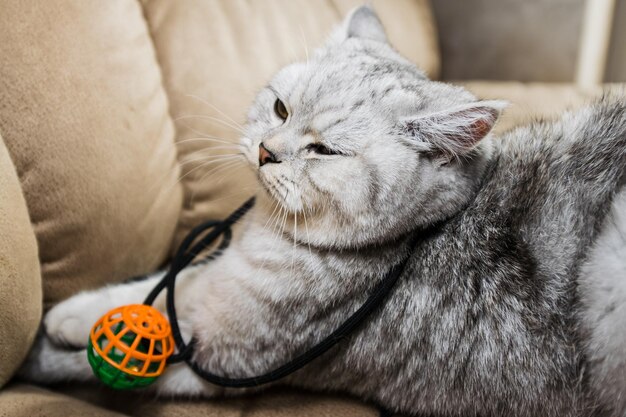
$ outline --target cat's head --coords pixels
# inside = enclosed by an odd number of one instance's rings
[[[258,95],[249,112],[245,136],[241,142],[247,157],[268,197],[291,215],[296,224],[287,223],[287,231],[300,227],[299,240],[308,240],[312,244],[340,247],[355,247],[396,237],[414,228],[424,226],[453,214],[464,206],[474,193],[484,165],[488,146],[482,141],[493,127],[503,106],[503,102],[478,100],[464,89],[428,80],[422,72],[396,52],[388,43],[381,23],[372,8],[362,7],[352,12],[321,49],[306,62],[293,64],[282,69]],[[307,233],[302,227],[306,216]]]

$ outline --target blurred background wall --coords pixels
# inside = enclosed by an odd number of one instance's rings
[[[612,35],[612,40],[609,52],[609,58],[606,76],[608,81],[622,82],[626,82],[626,0],[618,0],[616,6]]]
[[[569,82],[574,81],[582,25],[585,0],[431,0],[439,28],[440,44],[443,58],[442,78],[450,80],[472,79]],[[605,81],[626,81],[626,0],[617,0],[608,62]]]

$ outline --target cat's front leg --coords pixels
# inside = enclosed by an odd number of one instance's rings
[[[206,381],[193,372],[191,368],[185,363],[180,363],[167,366],[166,372],[158,378],[156,382],[150,387],[159,397],[195,397],[210,398],[224,395],[225,389],[221,387],[214,385]]]
[[[46,384],[52,384],[70,381],[75,382],[98,382],[88,362],[86,349],[71,349],[56,345],[42,330],[27,360],[18,371],[18,377],[30,381]],[[155,383],[145,389],[164,397],[183,396],[213,397],[223,394],[224,390],[205,381],[199,377],[185,364],[181,363],[168,366],[165,373],[159,377]]]
[[[86,348],[91,327],[100,317],[113,308],[126,304],[141,303],[151,289],[158,281],[164,273],[158,273],[141,281],[135,281],[101,288],[96,290],[81,292],[56,305],[44,317],[42,327],[38,334],[33,347],[18,374],[24,379],[42,383],[52,383],[66,381],[80,381],[95,380],[87,360]]]
[[[76,348],[86,347],[90,331],[94,323],[111,309],[128,304],[140,304],[151,290],[163,276],[164,272],[159,272],[143,280],[113,285],[90,291],[81,292],[56,305],[45,316],[43,322],[46,335],[50,338],[53,343],[59,346],[66,346]]]
[[[48,384],[69,381],[97,381],[87,360],[86,348],[90,330],[94,323],[109,310],[124,305],[142,303],[148,294],[157,284],[163,276],[163,271],[140,281],[132,281],[78,294],[60,303],[48,312],[44,318],[44,324],[28,357],[18,373],[21,378],[31,381]],[[211,397],[221,394],[223,390],[208,383],[195,375],[186,364],[169,365],[166,371],[150,389],[163,396],[174,396],[178,395]],[[205,281],[211,275],[206,264],[182,270],[177,281],[177,291],[178,321],[185,340],[190,338],[188,302],[197,291],[197,284]],[[164,292],[157,299],[154,304],[162,313],[165,309]]]
[[[20,368],[17,374],[18,378],[37,383],[48,384],[71,381],[95,381],[96,379],[91,369],[87,359],[87,353],[85,348],[77,349],[72,349],[65,346],[60,346],[56,344],[47,336],[42,328],[38,334],[34,344],[28,356]]]

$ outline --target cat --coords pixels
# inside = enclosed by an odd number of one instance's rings
[[[389,45],[383,26],[373,10],[365,5],[352,12],[308,62],[292,64],[280,70],[251,106],[241,148],[263,189],[253,210],[243,219],[242,231],[219,259],[186,268],[179,277],[176,295],[179,321],[186,339],[196,337],[195,361],[205,370],[232,377],[254,376],[278,367],[328,335],[359,307],[388,271],[408,257],[403,273],[387,300],[355,333],[309,365],[279,383],[314,390],[345,392],[408,415],[451,416],[625,416],[626,402],[626,101],[612,95],[552,122],[537,122],[496,137],[491,132],[506,104],[496,100],[480,101],[463,88],[430,80]],[[52,308],[44,318],[45,329],[21,371],[22,376],[42,383],[94,380],[84,351],[90,326],[111,307],[142,301],[163,273],[147,279],[80,293]],[[153,387],[157,395],[210,397],[240,392],[216,387],[198,377],[184,364],[172,365]],[[164,309],[162,296],[155,305]]]

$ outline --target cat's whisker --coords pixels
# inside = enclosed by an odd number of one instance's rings
[[[233,167],[239,164],[241,162],[238,160],[227,159],[225,160],[223,159],[219,161],[224,161],[226,162],[222,165],[217,166],[212,168],[202,175],[198,181],[198,182],[202,182],[206,177],[223,169],[229,167]]]
[[[232,154],[230,155],[212,155],[200,156],[196,158],[188,158],[184,159],[180,162],[180,166],[184,166],[191,163],[200,161],[211,162],[227,161],[232,159],[241,160],[242,163],[246,160],[237,154]],[[193,156],[198,156],[195,152]]]
[[[279,240],[280,229],[287,212],[284,206],[280,205],[280,209],[279,214],[276,219],[275,224],[272,228],[272,251],[276,244],[277,240]]]
[[[207,115],[183,115],[185,116],[180,116],[174,119],[175,122],[182,120],[191,119],[198,119],[214,121],[220,123],[233,129],[239,132],[244,135],[245,135],[244,129],[227,121],[225,121],[216,117]]]
[[[264,225],[262,229],[263,234],[266,230],[269,223],[269,222],[278,208],[279,205],[278,202],[274,201],[273,200],[272,204],[274,207],[274,208],[271,213]]]
[[[307,68],[309,64],[309,54],[306,37],[303,28],[301,24],[299,24],[300,40],[305,50],[306,62]]]
[[[218,201],[224,200],[228,200],[229,198],[250,192],[250,190],[257,190],[257,188],[253,186],[247,186],[249,187],[244,187],[239,190],[238,192],[229,194],[219,198],[213,198],[211,199],[211,203]],[[192,205],[195,199],[198,194],[199,189],[197,189],[192,192],[190,197],[189,198],[189,204]],[[198,181],[199,185],[202,181]]]
[[[230,144],[234,146],[242,146],[237,143],[232,141],[229,141],[223,138],[212,136],[210,136],[206,135],[208,136],[195,137],[191,138],[187,138],[176,142],[176,146],[184,143],[197,141],[200,142],[216,142],[226,144]]]
[[[233,162],[234,163],[244,163],[238,159],[235,159],[229,158],[227,159],[221,159],[203,162],[199,165],[194,167],[192,164],[194,162],[198,163],[202,161],[203,160],[199,159],[195,161],[189,161],[189,165],[186,167],[189,169],[194,169],[194,170],[199,167],[202,168],[207,168],[211,165],[216,164],[216,168],[222,167],[225,164]],[[205,176],[204,172],[202,175]]]
[[[212,104],[206,100],[196,95],[192,94],[187,94],[187,96],[195,99],[207,105],[216,111],[223,116],[229,121],[238,126],[242,129],[245,129],[243,128],[245,127],[236,121],[231,117],[217,107]]]
[[[286,211],[280,204],[276,204],[280,209],[276,216],[275,220],[272,222],[271,241],[271,245],[270,252],[274,252],[274,247],[275,249],[276,244],[279,240],[278,238],[279,234],[275,233],[280,224],[280,220],[282,217],[284,211],[286,215]],[[265,265],[267,258],[266,256],[260,265],[255,272],[253,276],[256,278]]]
[[[291,275],[293,275],[294,266],[294,262],[296,253],[297,245],[297,212],[298,211],[294,212],[294,229],[293,246],[292,250],[291,269]]]
[[[240,149],[216,147],[217,148],[203,148],[192,150],[180,158],[181,162],[187,160],[191,157],[202,156],[206,158],[210,158],[228,156],[236,156],[244,158],[246,157]],[[183,152],[180,153],[183,154]]]
[[[216,185],[218,185],[222,184],[224,180],[226,180],[229,176],[232,177],[232,169],[239,168],[236,164],[232,164],[227,166],[225,165],[222,170],[218,170],[213,174],[217,174],[220,171],[225,171],[219,177],[215,178],[213,178],[212,183]]]
[[[219,159],[217,160],[209,160],[208,162],[202,163],[196,167],[187,172],[182,176],[178,179],[177,183],[182,181],[185,178],[194,172],[213,163],[223,162],[223,159]]]
[[[236,160],[234,160],[217,167],[214,168],[206,174],[216,174],[219,172],[233,168],[238,165],[240,161]],[[220,184],[221,180],[225,179],[225,175],[222,175],[219,180],[215,179],[213,180],[216,185]]]
[[[291,42],[287,43],[287,48],[288,46],[290,58],[289,59],[293,62],[297,62],[301,59],[293,44]]]
[[[244,166],[248,164],[247,163],[244,159],[244,161],[235,160],[231,162],[233,163],[225,164],[225,166],[228,165],[228,168],[224,168],[225,172],[219,177],[214,180],[216,184],[220,184],[228,177],[229,173],[233,173],[229,171],[235,168],[239,169],[241,167],[237,167],[238,163],[243,162]],[[259,185],[257,183],[255,188],[260,189]],[[216,173],[220,171],[222,170],[217,170]]]
[[[245,155],[240,152],[226,153],[212,153],[210,149],[200,149],[189,153],[182,158],[181,157],[181,162],[188,162],[194,160],[211,160],[227,158],[238,158],[245,159]]]
[[[279,241],[284,229],[284,225],[286,222],[288,211],[281,205],[280,215],[276,224],[276,226],[273,230],[273,232],[276,232],[272,240],[272,249],[274,248],[275,244]]]
[[[197,148],[192,148],[190,153],[185,152],[185,150],[179,150],[179,153],[185,153],[189,155],[193,153],[208,152],[213,152],[217,155],[221,155],[226,154],[222,151],[226,150],[231,151],[231,154],[235,154],[242,153],[242,149],[239,147],[231,145],[223,145],[215,146],[211,145],[207,147],[205,146]]]
[[[201,160],[217,160],[227,158],[240,158],[245,159],[245,156],[241,152],[212,154],[211,149],[201,149],[192,152],[187,155],[181,159],[180,164],[183,165],[190,162]]]
[[[249,186],[241,188],[238,192],[237,192],[229,194],[219,198],[210,200],[212,203],[220,201],[227,200],[236,196],[239,196],[243,194],[247,193],[251,190],[258,191],[258,188],[255,186]]]
[[[306,212],[306,208],[303,203],[303,214],[305,229],[307,237],[307,243],[310,257],[311,256],[312,258],[312,253],[310,241],[309,231],[307,221]]]
[[[235,153],[233,154],[229,154],[209,155],[198,158],[183,158],[170,169],[157,179],[148,188],[149,192],[153,191],[156,186],[161,186],[168,177],[173,169],[183,168],[184,166],[197,161],[211,161],[216,162],[224,160],[230,160],[231,157],[242,158],[240,162],[245,162],[245,156],[240,153]],[[168,192],[181,181],[184,176],[179,178],[165,190]],[[204,151],[210,150],[208,148],[202,150],[194,151],[188,155],[195,155]]]
[[[213,138],[222,139],[224,138],[215,137],[205,132],[199,130],[182,121],[180,121],[181,122],[180,124],[195,134],[202,138]],[[230,142],[228,143],[232,143],[234,142]]]
[[[214,156],[237,155],[242,155],[243,157],[241,150],[233,147],[219,146],[215,147],[203,148],[193,150],[186,155],[182,158],[183,160],[187,157],[193,155],[209,154],[208,157]],[[231,152],[225,154],[224,150],[231,151]]]
[[[278,204],[279,210],[276,216],[276,217],[272,223],[271,230],[271,238],[273,244],[275,242],[277,233],[280,227],[281,220],[283,217],[284,208],[282,205]],[[273,250],[273,245],[272,248]]]
[[[289,217],[289,212],[286,208],[284,211],[284,219],[283,219],[281,228],[279,233],[277,236],[277,240],[280,240],[284,235],[285,230],[287,225],[288,215]]]

